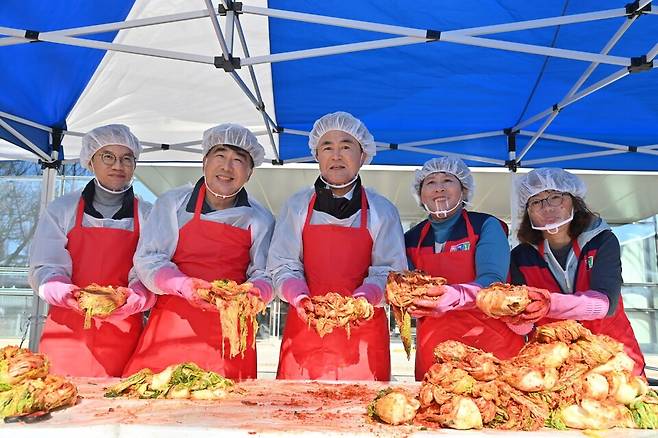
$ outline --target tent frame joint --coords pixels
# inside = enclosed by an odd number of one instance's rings
[[[54,169],[60,174],[62,164],[62,160],[60,159],[52,161],[47,161],[39,159],[38,162],[42,170],[47,169]]]
[[[638,147],[636,146],[629,146],[628,148],[628,152],[632,152],[630,153],[636,152],[638,151]]]
[[[632,73],[637,73],[651,70],[654,66],[654,61],[647,61],[647,55],[643,55],[638,57],[631,57],[631,64],[628,68],[629,73],[634,74]]]
[[[242,2],[238,2],[231,0],[225,0],[226,6],[220,2],[218,6],[218,14],[221,16],[226,16],[229,11],[233,12],[236,14],[243,14],[242,8],[243,4]]]
[[[216,68],[220,68],[227,72],[232,72],[236,70],[241,68],[241,63],[239,57],[234,57],[228,54],[228,60],[222,56],[214,56],[214,64]]]
[[[508,154],[508,160],[505,161],[505,166],[512,172],[516,172],[518,167],[520,163],[516,158],[516,137],[520,130],[515,130],[511,127],[503,129],[503,131],[507,138]]]
[[[429,29],[427,29],[425,38],[430,41],[436,41],[440,40],[441,36],[441,31],[437,30]]]
[[[170,144],[161,144],[160,147],[161,150],[169,150],[170,148]]]
[[[512,172],[516,173],[521,164],[521,162],[516,160],[517,159],[514,159],[510,160],[506,160],[505,162],[505,166]]]
[[[39,31],[31,30],[26,30],[25,33],[24,38],[28,40],[30,40],[30,42],[35,42],[39,41],[39,36],[40,32]]]
[[[640,7],[640,0],[636,0],[633,2],[625,5],[627,19],[631,19],[642,15],[651,12],[652,8],[651,7],[651,1],[642,7]]]
[[[390,143],[389,145],[389,149],[392,150],[398,150],[398,146],[400,146],[396,143]]]
[[[274,159],[271,161],[272,165],[278,166],[282,166],[284,165],[284,161],[280,159]]]

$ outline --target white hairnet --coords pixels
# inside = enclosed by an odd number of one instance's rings
[[[264,147],[258,141],[255,135],[249,129],[237,124],[228,123],[219,125],[206,130],[203,134],[202,144],[204,157],[213,147],[221,144],[235,146],[248,152],[252,159],[255,167],[263,163],[265,155]]]
[[[309,136],[309,146],[313,156],[317,157],[316,152],[320,138],[329,131],[341,131],[349,134],[359,142],[366,156],[364,164],[369,164],[376,154],[376,147],[374,138],[363,122],[349,113],[340,111],[333,113],[327,114],[323,116],[315,122]]]
[[[415,175],[412,184],[412,194],[420,206],[421,205],[420,192],[422,183],[429,175],[440,172],[448,173],[453,175],[458,178],[462,186],[465,190],[464,199],[465,202],[470,202],[474,194],[475,184],[470,170],[460,158],[445,156],[432,159],[424,163],[423,167],[419,170],[415,170]]]
[[[109,145],[119,145],[127,147],[133,152],[135,159],[139,158],[142,148],[138,139],[130,130],[127,126],[120,124],[112,124],[98,127],[90,131],[82,137],[82,144],[80,154],[80,165],[85,168],[91,171],[90,163],[91,159],[96,152],[103,147]]]
[[[547,190],[555,190],[561,192],[570,193],[571,195],[583,198],[586,192],[586,187],[583,181],[578,177],[562,169],[556,168],[540,168],[531,171],[517,180],[517,192],[519,212],[522,215],[525,211],[527,203],[530,197]]]

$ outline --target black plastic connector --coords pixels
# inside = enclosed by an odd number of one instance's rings
[[[280,159],[278,160],[273,160],[275,159],[271,160],[272,165],[283,165],[284,163],[284,161]]]
[[[505,166],[511,171],[515,173],[520,165],[520,162],[516,160],[506,160],[505,162]]]
[[[280,134],[284,132],[284,128],[281,126],[278,125],[273,128],[273,132],[276,133]]]
[[[265,103],[263,102],[261,102],[256,105],[255,104],[256,109],[260,111],[260,112],[264,112],[265,110]]]
[[[651,11],[651,3],[646,4],[643,8],[640,9],[640,4],[639,0],[634,1],[625,5],[626,15],[629,19],[635,16],[640,16],[646,13]]]
[[[40,32],[38,31],[30,30],[26,30],[25,33],[24,38],[31,40],[33,42],[39,41],[39,36]]]
[[[241,14],[242,12],[242,6],[243,6],[242,2],[236,2],[232,0],[226,0],[227,7],[226,5],[226,7],[220,2],[218,6],[218,11],[219,15],[224,16],[226,15],[228,11],[231,11],[236,13],[237,14]]]
[[[556,103],[557,104],[553,104],[552,109],[553,112],[560,112],[562,108]]]
[[[637,152],[638,148],[637,146],[629,146],[628,148],[628,152]]]
[[[654,66],[654,61],[648,62],[645,54],[641,56],[637,57],[631,57],[631,64],[628,68],[629,73],[636,73],[651,70]]]
[[[519,131],[517,130],[513,131],[512,128],[505,128],[503,131],[506,136],[507,136],[508,152],[515,152],[516,150],[516,135],[517,135]]]
[[[160,148],[162,149],[160,150],[168,150],[170,149],[170,145],[168,144],[161,144]]]
[[[503,131],[507,138],[508,153],[512,156],[514,156],[511,154],[516,152],[516,137],[519,131],[518,130],[514,130],[510,127],[511,128],[505,128]],[[505,164],[511,172],[516,172],[518,165],[518,163],[515,158],[510,160],[506,160]]]
[[[397,150],[398,148],[398,144],[396,143],[393,143],[389,144],[389,149],[392,150]]]
[[[228,61],[221,56],[214,57],[214,63],[215,67],[223,69],[227,72],[231,72],[235,70],[241,68],[240,61],[240,57],[235,57],[229,56]]]
[[[429,29],[426,32],[426,39],[428,39],[432,41],[436,41],[440,40],[441,35],[441,31]]]
[[[62,164],[62,160],[56,160],[51,162],[47,162],[42,160],[38,160],[38,164],[39,163],[42,170],[45,169],[56,169],[59,173]]]

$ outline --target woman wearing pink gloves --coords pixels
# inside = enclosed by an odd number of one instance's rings
[[[268,259],[268,267],[282,299],[290,304],[282,342],[277,379],[348,380],[390,380],[389,326],[383,307],[383,292],[389,271],[405,269],[403,234],[398,212],[388,200],[361,185],[358,169],[371,161],[376,152],[374,139],[362,122],[344,111],[325,115],[316,121],[309,136],[309,145],[312,153],[319,163],[320,175],[312,188],[307,188],[293,195],[285,204],[278,218]],[[324,295],[329,292],[337,292],[345,296],[364,297],[376,308],[374,318],[352,329],[348,340],[345,330],[335,330],[322,338],[306,322],[306,312],[312,308],[310,296]]]
[[[419,269],[431,275],[445,278],[449,284],[431,289],[427,294],[435,297],[440,295],[439,299],[415,299],[409,313],[418,319],[416,342],[417,347],[415,375],[417,380],[421,380],[434,362],[433,350],[438,343],[448,340],[455,340],[494,354],[501,358],[506,359],[516,355],[524,344],[524,338],[518,331],[499,320],[488,317],[475,307],[476,297],[481,288],[488,287],[491,283],[505,281],[508,275],[510,254],[505,225],[493,215],[465,210],[465,206],[473,199],[475,186],[470,170],[461,159],[453,157],[439,157],[427,161],[420,170],[416,171],[411,192],[421,208],[427,212],[428,217],[405,233],[405,242],[410,269]]]
[[[137,272],[142,281],[159,296],[135,353],[123,372],[126,376],[146,367],[158,372],[172,364],[191,361],[204,368],[234,379],[256,378],[256,350],[250,346],[243,355],[230,358],[228,340],[223,341],[219,314],[216,307],[200,298],[196,291],[200,288],[209,288],[212,280],[227,279],[242,283],[249,280],[254,286],[252,293],[258,295],[268,304],[274,293],[265,271],[266,259],[274,224],[273,215],[248,195],[244,187],[256,166],[264,161],[264,150],[253,133],[241,126],[233,124],[222,124],[205,131],[203,135],[203,174],[194,187],[189,185],[169,191],[158,199],[146,224],[134,259]]]
[[[539,325],[557,320],[578,320],[595,334],[605,334],[624,344],[625,351],[636,363],[634,373],[638,375],[643,373],[645,362],[629,321],[624,312],[621,290],[622,279],[619,242],[606,222],[588,209],[583,199],[587,189],[580,178],[562,169],[550,168],[540,168],[532,171],[520,178],[517,188],[519,208],[524,215],[517,234],[520,244],[512,251],[511,276],[514,284],[525,284],[550,291],[550,298],[541,309],[535,309],[524,317],[529,322],[534,322]]]
[[[140,233],[140,224],[143,224],[151,208],[150,204],[135,197],[132,188],[132,178],[141,147],[138,140],[125,125],[109,125],[95,128],[83,137],[80,164],[95,174],[83,190],[65,195],[53,201],[41,217],[31,246],[29,279],[31,285],[50,306],[39,346],[40,351],[47,354],[51,362],[51,371],[56,374],[93,377],[120,376],[126,363],[134,351],[143,327],[143,312],[153,306],[156,298],[137,279],[133,269],[132,260]],[[78,290],[95,282],[103,286],[127,287],[127,302],[105,318],[96,317],[90,330],[83,330],[84,319],[77,302]]]

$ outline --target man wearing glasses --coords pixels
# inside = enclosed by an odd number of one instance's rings
[[[142,150],[139,141],[125,125],[109,125],[96,128],[83,137],[79,163],[95,175],[83,190],[67,194],[53,201],[41,217],[31,246],[29,280],[32,287],[50,305],[39,347],[40,351],[49,355],[52,373],[75,376],[119,376],[135,348],[143,327],[143,312],[154,305],[155,296],[142,285],[134,272],[132,259],[139,239],[140,227],[151,208],[150,204],[135,197],[132,184],[137,158]],[[77,301],[81,289],[93,283],[103,286],[123,287],[127,301],[105,318],[95,317],[90,329],[83,329],[84,318]]]

